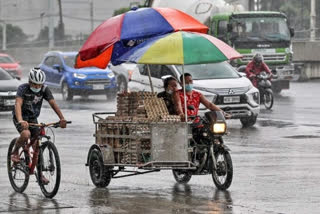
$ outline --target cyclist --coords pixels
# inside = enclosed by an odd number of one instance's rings
[[[258,53],[252,58],[254,59],[250,62],[248,64],[245,71],[247,76],[247,78],[249,78],[254,86],[257,87],[258,85],[257,79],[255,77],[259,74],[264,71],[269,74],[271,75],[271,72],[269,68],[263,61],[263,56],[259,53]]]
[[[66,128],[66,121],[63,115],[55,101],[53,96],[49,88],[44,84],[46,77],[44,72],[38,67],[35,67],[30,70],[29,75],[29,82],[23,84],[19,86],[17,91],[16,98],[15,107],[13,111],[13,122],[17,130],[20,134],[20,136],[17,140],[11,158],[12,162],[19,162],[20,160],[18,152],[19,152],[19,148],[23,146],[29,139],[34,142],[36,141],[39,134],[40,129],[37,127],[30,127],[28,123],[38,123],[37,119],[40,114],[43,98],[47,101],[58,116],[60,120],[60,124],[61,128]],[[46,183],[45,179],[43,176],[43,179]]]

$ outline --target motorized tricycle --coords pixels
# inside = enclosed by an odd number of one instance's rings
[[[213,181],[218,189],[224,190],[228,188],[231,184],[233,176],[233,169],[231,157],[229,153],[229,149],[224,143],[223,136],[228,131],[223,113],[211,111],[206,113],[203,117],[193,118],[195,122],[139,122],[107,121],[104,116],[114,115],[114,113],[102,112],[93,114],[93,119],[96,129],[95,136],[96,142],[89,150],[86,164],[89,168],[91,179],[94,185],[98,187],[105,187],[109,185],[111,179],[143,174],[165,170],[172,170],[175,180],[179,183],[188,183],[193,175],[204,175],[211,174]],[[132,170],[133,166],[136,170]]]

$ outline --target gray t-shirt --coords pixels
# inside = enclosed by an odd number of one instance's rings
[[[29,83],[26,83],[19,86],[17,92],[16,97],[20,97],[23,99],[22,110],[22,116],[23,120],[27,120],[26,121],[35,119],[39,117],[42,105],[42,102],[44,98],[47,102],[48,101],[54,98],[50,89],[45,85],[43,85],[41,90],[37,93],[34,93],[30,88],[30,87]],[[13,115],[15,115],[15,110],[13,110]]]

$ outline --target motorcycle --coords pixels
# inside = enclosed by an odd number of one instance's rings
[[[271,81],[269,80],[271,76],[271,74],[269,75],[265,72],[261,72],[261,73],[256,76],[256,77],[258,81],[258,89],[260,93],[260,101],[261,105],[263,103],[266,109],[271,109],[273,105],[274,101],[273,90],[272,92],[271,85]]]
[[[192,148],[191,158],[190,158],[196,167],[196,170],[191,170],[173,169],[173,173],[175,180],[179,183],[188,183],[193,175],[202,175],[211,174],[213,181],[218,189],[224,190],[228,188],[231,184],[233,176],[233,169],[232,160],[230,154],[230,150],[224,143],[222,136],[226,133],[227,129],[224,115],[218,111],[205,112],[204,117],[198,116],[194,118],[194,122],[191,125],[192,133],[192,137],[189,148]]]

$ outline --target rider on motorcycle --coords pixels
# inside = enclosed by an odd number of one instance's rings
[[[258,87],[258,82],[256,78],[256,76],[265,71],[267,73],[271,76],[272,74],[268,66],[264,63],[263,58],[263,57],[260,53],[256,53],[251,62],[249,62],[247,66],[245,71],[247,76],[247,78],[249,78],[254,86],[257,87]]]
[[[204,95],[197,91],[193,90],[193,84],[192,75],[189,73],[184,73],[186,74],[180,76],[180,82],[182,89],[176,91],[173,98],[176,109],[176,113],[181,116],[181,120],[184,120],[186,111],[188,117],[192,116],[194,117],[198,115],[198,112],[200,104],[201,103],[207,108],[213,111],[222,111],[219,107],[214,104],[204,97]],[[184,100],[183,79],[184,78],[185,80],[185,87],[187,99],[187,112],[185,109]]]
[[[35,67],[30,70],[29,75],[29,82],[21,85],[18,88],[16,96],[15,108],[12,113],[13,113],[13,122],[17,130],[20,134],[20,136],[17,140],[11,158],[13,162],[20,162],[19,152],[19,148],[23,146],[25,142],[29,139],[34,142],[36,141],[39,134],[40,129],[37,127],[30,127],[28,123],[38,123],[37,119],[40,114],[43,99],[47,100],[51,107],[56,113],[60,119],[60,124],[61,128],[66,128],[66,121],[58,106],[55,101],[53,96],[50,90],[44,83],[46,78],[44,72],[39,68]]]

